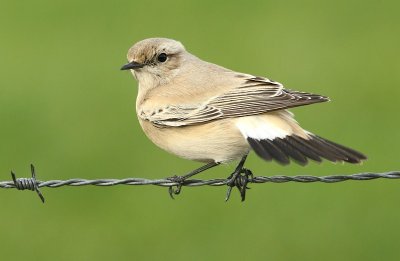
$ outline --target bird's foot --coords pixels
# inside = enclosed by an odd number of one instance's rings
[[[228,201],[230,197],[233,187],[237,187],[240,193],[242,202],[245,200],[246,192],[247,189],[251,189],[246,185],[253,179],[253,174],[251,170],[244,168],[240,168],[242,169],[236,169],[234,173],[231,174],[228,178],[228,183],[227,181],[228,188],[226,196],[225,201]]]
[[[177,185],[171,186],[170,186],[168,191],[171,198],[174,199],[174,195],[176,195],[180,194],[182,187],[187,177],[183,176],[179,176],[175,175],[174,176],[167,178],[166,179],[172,182],[177,183]],[[173,187],[177,186],[176,187],[176,188]]]
[[[181,176],[173,176],[166,179],[172,182],[177,184],[169,187],[169,193],[172,199],[174,199],[173,195],[175,194],[176,195],[180,194],[182,186],[191,182],[187,179],[202,172],[206,170],[216,166],[220,164],[219,162],[215,162],[213,161],[190,172],[185,175]],[[176,186],[175,190],[174,186]]]

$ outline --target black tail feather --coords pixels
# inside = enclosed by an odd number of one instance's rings
[[[366,160],[367,158],[365,155],[355,150],[344,146],[331,141],[325,139],[321,137],[315,135],[314,137],[319,140],[331,145],[333,147],[346,153],[346,155],[354,160],[358,160],[358,162],[362,160]]]
[[[321,162],[323,158],[333,162],[338,162],[359,163],[367,158],[366,156],[359,152],[317,136],[311,135],[306,139],[296,135],[288,136],[282,138],[276,138],[273,140],[259,140],[248,137],[247,139],[250,145],[258,156],[268,161],[275,160],[279,163],[285,165],[289,163],[291,158],[300,165],[306,165],[309,159],[314,161]]]
[[[250,145],[257,155],[265,160],[270,161],[272,160],[272,156],[271,155],[263,146],[259,140],[248,138],[248,141]]]
[[[278,138],[274,140],[274,144],[281,149],[282,152],[287,153],[285,154],[294,160],[299,164],[301,165],[305,165],[309,162],[308,161],[307,157],[290,144],[290,143],[279,138]]]
[[[271,155],[274,159],[283,165],[286,165],[290,163],[289,157],[288,157],[287,153],[283,152],[279,147],[280,146],[275,146],[276,143],[266,139],[267,140],[262,140],[260,141],[262,145]]]
[[[305,146],[301,139],[298,140],[292,137],[288,137],[284,140],[288,143],[292,145],[292,146],[306,157],[312,160],[317,162],[321,162],[322,160],[318,155],[318,153],[314,152],[315,150],[306,145]]]

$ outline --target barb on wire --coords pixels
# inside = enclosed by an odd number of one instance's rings
[[[28,189],[36,192],[44,203],[44,198],[39,189],[43,187],[56,188],[64,186],[104,186],[127,185],[153,185],[165,187],[184,186],[190,187],[205,186],[228,186],[227,199],[228,199],[232,188],[236,186],[239,190],[244,201],[245,192],[248,184],[271,183],[284,183],[288,182],[311,183],[315,182],[328,183],[333,183],[346,181],[350,180],[359,181],[378,179],[400,179],[400,171],[395,171],[380,173],[373,173],[369,172],[347,175],[317,176],[304,175],[292,176],[276,175],[278,176],[254,176],[249,173],[241,176],[237,181],[232,183],[231,179],[215,179],[207,180],[191,179],[185,180],[181,183],[174,182],[169,179],[155,179],[155,180],[140,178],[110,179],[96,179],[92,180],[88,179],[50,180],[46,181],[36,180],[35,170],[33,165],[31,165],[32,178],[16,178],[14,173],[10,172],[14,181],[0,181],[0,187],[5,189],[14,188],[21,190]]]
[[[37,180],[36,179],[35,169],[33,164],[31,164],[31,173],[32,177],[30,178],[16,178],[16,174],[11,171],[11,175],[13,180],[13,184],[15,188],[19,190],[23,190],[27,189],[32,191],[36,191],[43,204],[45,201],[44,197],[39,189]]]

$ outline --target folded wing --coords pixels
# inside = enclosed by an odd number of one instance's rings
[[[243,79],[243,83],[238,86],[227,91],[218,96],[213,97],[201,104],[181,105],[169,105],[159,110],[144,115],[140,115],[143,119],[148,120],[160,126],[188,126],[221,119],[257,115],[268,112],[317,103],[329,101],[327,97],[310,93],[294,91],[286,89],[279,83],[265,78],[257,77],[250,77],[252,78]]]

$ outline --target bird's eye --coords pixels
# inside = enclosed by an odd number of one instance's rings
[[[162,53],[158,55],[157,60],[160,62],[165,62],[167,59],[167,54],[166,53]]]

